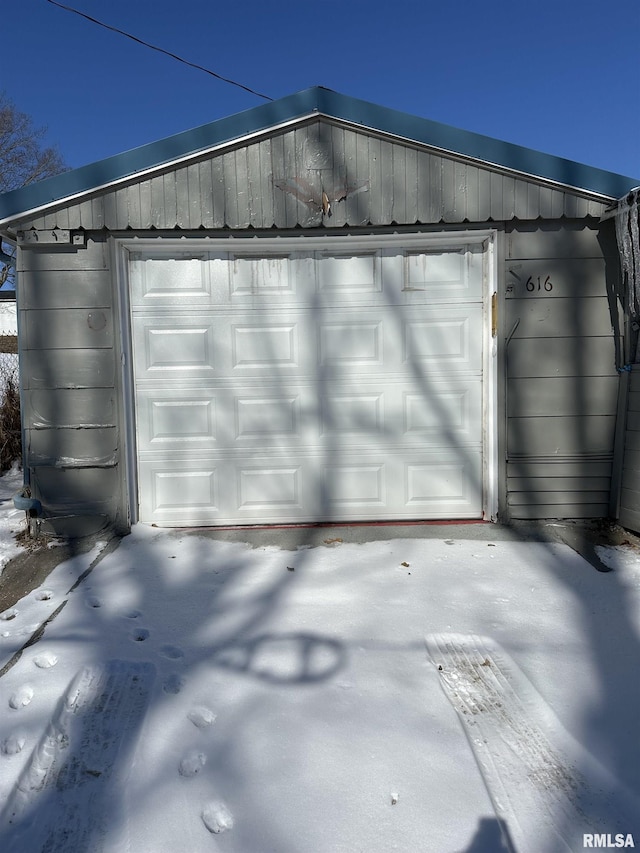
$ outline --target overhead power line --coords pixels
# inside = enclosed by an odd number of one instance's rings
[[[65,5],[54,0],[45,0],[50,4],[77,15],[85,19],[106,29],[121,35],[143,46],[163,54],[197,70],[202,71],[224,82],[237,87],[249,93],[269,101],[274,100],[269,96],[258,92],[238,82],[223,76],[207,68],[195,63],[193,63],[169,51],[147,42],[123,30],[105,23],[95,18],[72,7]]]

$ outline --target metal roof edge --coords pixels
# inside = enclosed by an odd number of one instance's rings
[[[54,200],[46,201],[35,207],[26,209],[15,215],[4,219],[0,218],[0,226],[22,218],[28,218],[42,213],[48,209],[61,203],[72,204],[88,195],[116,188],[122,184],[128,183],[133,177],[142,180],[165,168],[177,168],[192,161],[194,157],[203,156],[224,150],[230,146],[250,142],[254,139],[263,137],[266,132],[285,129],[293,125],[298,126],[300,122],[308,119],[318,114],[314,112],[289,119],[277,124],[271,124],[266,128],[258,129],[250,133],[209,145],[202,149],[185,153],[166,162],[160,163],[153,163],[130,174],[125,174],[117,178],[107,180],[103,183],[61,197]],[[0,196],[0,214],[1,210],[2,195]]]
[[[11,191],[0,195],[0,224],[16,219],[26,212],[37,210],[89,193],[148,171],[196,155],[200,152],[293,120],[316,109],[314,102],[317,89],[313,88],[288,96],[171,136]]]
[[[622,196],[639,183],[639,179],[622,175],[483,135],[346,96],[325,89],[323,103],[328,114],[374,130],[380,130],[437,148],[533,177],[540,177],[565,186],[598,194],[604,197],[614,199]]]
[[[0,224],[9,222],[24,215],[109,186],[212,149],[309,115],[314,112],[358,126],[410,140],[529,176],[538,177],[569,187],[597,194],[609,199],[621,198],[640,182],[635,179],[450,126],[344,95],[322,87],[317,86],[142,146],[39,182],[0,195]]]

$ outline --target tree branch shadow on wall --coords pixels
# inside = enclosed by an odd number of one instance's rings
[[[640,694],[631,683],[630,676],[640,658],[640,643],[625,586],[618,574],[602,563],[595,548],[594,519],[603,522],[601,541],[606,541],[606,528],[611,520],[602,517],[601,501],[594,497],[592,513],[588,500],[576,493],[583,503],[581,515],[577,520],[563,510],[560,500],[557,518],[540,519],[534,514],[527,528],[548,549],[546,571],[565,586],[568,602],[578,602],[584,638],[599,682],[593,693],[599,698],[582,709],[581,720],[565,722],[574,736],[587,750],[596,745],[594,753],[630,791],[640,794],[640,750],[635,731],[640,712]],[[558,374],[573,377],[569,406],[574,416],[567,421],[566,445],[579,469],[575,489],[610,492],[611,477],[601,486],[592,469],[608,458],[610,466],[613,453],[613,427],[605,454],[603,437],[590,423],[594,409],[593,379],[602,376],[616,377],[617,362],[622,356],[622,332],[619,315],[619,266],[615,244],[606,222],[599,240],[605,259],[606,293],[612,328],[611,363],[602,364],[589,357],[586,345],[591,319],[588,299],[577,297],[565,335],[567,363],[558,366]],[[527,436],[518,430],[524,419],[518,417],[523,379],[517,382],[507,375],[510,391],[507,404],[507,418],[513,416],[508,436],[507,459],[513,461],[509,450],[515,445],[525,449]],[[593,577],[584,578],[582,570],[568,569],[553,551],[553,544],[562,540],[585,558],[584,572],[593,572]],[[528,502],[535,506],[541,491],[549,487],[531,472],[523,477],[522,490]],[[559,234],[557,257],[568,257]],[[549,442],[545,453],[549,459],[557,454],[557,449]],[[540,336],[538,353],[542,357],[547,339]],[[541,412],[550,417],[554,415],[541,399]],[[513,529],[523,531],[527,524],[513,523]],[[610,832],[632,831],[624,827],[611,827]],[[589,816],[585,816],[585,833],[593,830],[587,824]],[[520,508],[511,506],[516,519]]]

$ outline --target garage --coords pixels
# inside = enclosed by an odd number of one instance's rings
[[[208,246],[185,253],[172,245],[129,253],[139,520],[173,526],[401,519],[481,518],[486,507],[483,474],[483,381],[486,339],[484,297],[487,286],[487,240],[476,237],[473,243],[443,246],[423,238],[415,249],[391,240],[335,240],[318,251],[310,241],[278,240],[276,250],[263,244],[226,251]]]
[[[635,490],[633,366],[616,224],[627,208],[612,208],[638,181],[315,87],[0,196],[0,235],[16,246],[19,359],[25,483],[43,531],[75,536],[140,524],[178,527],[256,525],[619,517],[619,508]]]

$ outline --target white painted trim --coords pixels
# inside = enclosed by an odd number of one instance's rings
[[[169,255],[181,252],[224,251],[232,252],[241,248],[241,252],[328,251],[344,252],[345,248],[356,251],[391,248],[434,250],[484,244],[483,339],[482,393],[483,397],[483,453],[482,513],[485,520],[496,521],[498,513],[498,423],[497,396],[498,338],[492,338],[491,297],[498,289],[496,251],[497,232],[492,229],[439,232],[333,236],[261,237],[245,237],[231,236],[223,238],[198,237],[114,238],[123,359],[122,376],[126,437],[125,453],[128,487],[130,520],[133,525],[138,519],[138,467],[136,444],[135,400],[128,275],[130,252],[165,251]]]
[[[194,252],[211,251],[241,251],[245,253],[300,251],[344,251],[346,245],[354,251],[400,247],[412,249],[427,248],[431,250],[440,248],[445,249],[472,244],[481,244],[494,237],[495,231],[491,229],[470,229],[441,232],[401,233],[356,235],[350,234],[337,236],[328,234],[266,237],[254,235],[241,236],[234,234],[223,237],[194,237],[190,236],[143,238],[132,237],[119,239],[123,246],[135,252],[155,251],[180,252],[191,251],[194,245]]]
[[[123,397],[124,451],[122,457],[126,480],[126,491],[128,522],[134,525],[138,520],[138,474],[135,417],[135,391],[133,377],[131,313],[129,298],[129,253],[123,241],[114,240],[112,257],[116,278],[116,312],[120,325],[120,340],[121,352],[120,379]]]
[[[496,233],[494,232],[487,237],[485,255],[484,290],[483,370],[483,512],[486,520],[496,521],[498,516],[498,499],[499,491],[498,468],[498,413],[497,408],[498,356],[498,336],[492,337],[492,295],[498,293],[496,254]],[[496,310],[500,310],[500,300],[496,295]]]

